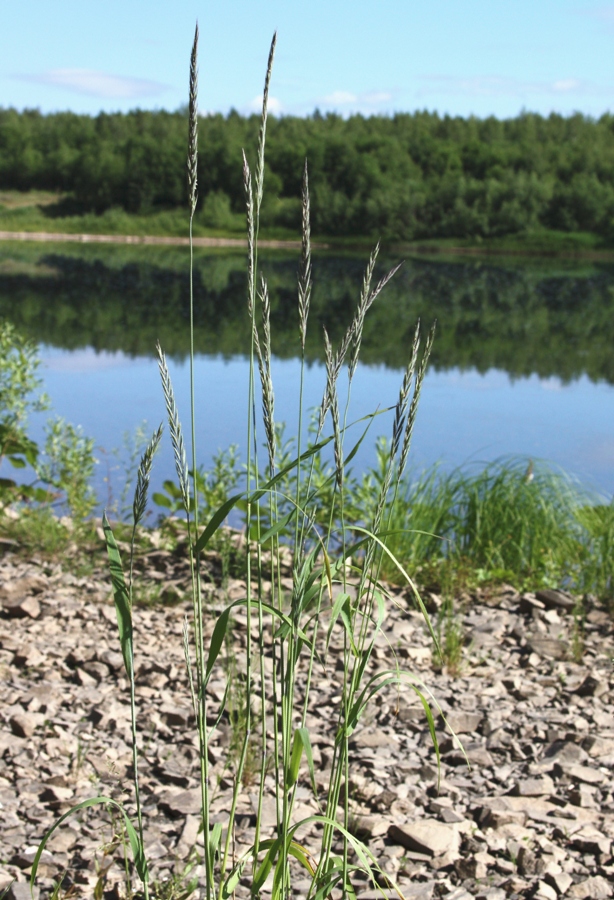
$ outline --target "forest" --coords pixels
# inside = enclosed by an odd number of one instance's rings
[[[300,225],[300,186],[304,159],[308,159],[312,204],[312,225],[315,235],[340,238],[375,237],[388,241],[411,241],[434,238],[487,239],[551,231],[595,234],[603,246],[614,244],[614,116],[608,113],[597,120],[578,114],[569,117],[524,113],[510,120],[442,117],[429,111],[383,117],[323,115],[317,112],[307,118],[285,117],[269,119],[266,187],[261,226],[296,231]],[[54,211],[56,216],[121,210],[134,215],[174,209],[186,203],[185,154],[188,112],[145,111],[89,116],[64,113],[44,115],[35,110],[0,109],[0,189],[58,191],[63,198]],[[204,226],[229,232],[243,229],[242,147],[253,164],[260,119],[233,112],[200,117],[199,204],[196,221]]]

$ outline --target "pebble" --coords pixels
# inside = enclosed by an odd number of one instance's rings
[[[381,695],[350,738],[351,819],[358,833],[408,900],[499,900],[612,897],[614,814],[614,702],[612,618],[598,607],[588,610],[584,657],[576,662],[571,655],[576,599],[558,590],[520,594],[508,586],[497,594],[469,597],[459,622],[465,634],[464,659],[458,675],[434,667],[430,639],[420,619],[399,590],[368,673],[387,667],[391,645],[403,665],[426,682],[442,709],[435,719],[442,755],[440,774],[420,700],[410,691]],[[26,900],[33,851],[46,831],[71,805],[101,793],[131,803],[131,754],[128,691],[106,572],[79,579],[60,565],[18,558],[9,547],[0,559],[0,818],[0,891],[16,878],[7,898]],[[190,604],[180,600],[172,605],[135,607],[135,648],[138,721],[143,741],[140,771],[147,852],[154,879],[181,872],[201,842],[198,748],[183,657],[182,626]],[[66,870],[74,898],[93,896],[101,859],[107,865],[104,897],[120,897],[124,882],[120,851],[103,854],[114,830],[105,811],[95,808],[63,824],[48,842],[38,883],[47,898],[54,878]],[[324,672],[319,669],[308,720],[318,787],[325,785],[334,746],[333,698],[338,696],[340,643],[333,635]],[[225,719],[212,738],[209,761],[214,794],[210,821],[224,823],[229,814],[232,778],[225,761],[233,732]],[[188,595],[189,569],[178,557],[157,549],[148,563],[160,589],[171,584],[175,597]],[[254,785],[239,794],[235,817],[237,848],[247,849],[255,824]],[[295,806],[297,820],[318,813],[306,766],[300,773]],[[262,820],[263,838],[271,835],[276,818],[272,776],[267,776]],[[213,671],[208,690],[212,717],[225,693],[224,672]],[[205,591],[205,602],[215,605],[204,625],[208,641],[225,595],[217,588]],[[234,654],[239,666],[245,643],[245,619],[237,613]],[[368,880],[356,881],[357,898],[382,897]],[[230,579],[228,595],[237,600],[244,595],[245,581]],[[315,853],[315,833],[307,831],[301,840]],[[301,671],[296,679],[299,690],[306,676]],[[236,896],[249,896],[241,883]]]

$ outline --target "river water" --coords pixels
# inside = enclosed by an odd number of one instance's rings
[[[365,324],[363,354],[352,389],[350,421],[394,405],[418,317],[426,329],[437,319],[437,335],[418,415],[412,457],[415,470],[437,463],[445,470],[461,465],[478,465],[509,455],[550,461],[610,497],[614,491],[614,266],[598,263],[410,258],[373,307]],[[152,430],[165,416],[154,351],[157,338],[166,350],[180,410],[187,430],[189,397],[187,253],[181,248],[78,247],[5,244],[0,247],[0,313],[39,345],[44,385],[53,402],[54,412],[79,425],[95,440],[98,463],[96,485],[101,505],[117,499],[123,482],[124,437],[145,419]],[[216,451],[236,443],[245,452],[249,330],[245,309],[245,263],[241,254],[198,252],[195,272],[197,424],[198,459],[207,466]],[[305,409],[319,405],[325,383],[322,347],[322,325],[339,341],[360,293],[365,256],[323,253],[314,256],[314,283],[304,391]],[[296,254],[264,253],[260,261],[271,292],[276,419],[287,423],[288,435],[296,428],[300,369],[297,357]],[[383,413],[374,420],[353,464],[358,473],[375,463],[375,437],[390,432],[392,415]],[[167,440],[156,464],[154,487],[173,475],[172,453]],[[390,254],[378,266],[376,280],[399,258]],[[43,419],[34,417],[32,435],[42,437]]]

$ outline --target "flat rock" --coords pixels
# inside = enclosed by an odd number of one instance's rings
[[[390,839],[408,849],[434,857],[444,854],[458,855],[460,847],[460,835],[456,826],[439,822],[435,819],[426,819],[400,825],[391,825],[387,832]]]
[[[38,900],[41,891],[36,886],[32,892],[31,890],[29,882],[14,882],[6,895],[6,900]]]
[[[447,724],[452,731],[457,734],[472,734],[476,732],[484,716],[480,713],[474,713],[454,710],[447,713],[445,717]]]
[[[536,598],[543,603],[547,609],[560,609],[570,611],[576,606],[576,602],[572,596],[562,591],[550,589],[541,589],[536,592]]]
[[[36,619],[40,617],[41,609],[39,601],[33,596],[24,596],[14,597],[10,596],[2,600],[2,607],[9,617],[14,618],[28,618]]]
[[[38,726],[43,724],[45,718],[44,715],[37,713],[21,712],[13,715],[9,720],[9,724],[14,735],[23,738],[31,737]]]
[[[607,881],[601,876],[594,876],[573,885],[568,890],[565,896],[577,900],[604,900],[613,896],[613,891],[612,884]]]
[[[159,795],[159,807],[173,817],[180,816],[195,815],[201,812],[201,787],[192,789],[178,791],[166,790]]]
[[[554,783],[552,779],[546,775],[539,777],[529,777],[519,781],[514,785],[513,792],[515,796],[528,797],[538,797],[551,795],[554,791]]]
[[[533,637],[527,641],[528,648],[539,656],[547,659],[560,660],[566,658],[569,652],[569,648],[566,642],[553,638],[539,637]]]

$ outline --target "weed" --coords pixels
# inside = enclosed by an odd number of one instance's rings
[[[454,602],[450,596],[444,600],[439,611],[437,626],[439,639],[440,654],[439,661],[441,665],[446,667],[449,673],[454,676],[459,674],[461,669],[464,640],[464,631],[457,613],[454,608]]]
[[[585,650],[585,619],[586,613],[582,599],[578,598],[573,609],[573,625],[571,633],[571,652],[573,660],[578,664],[582,662]]]

